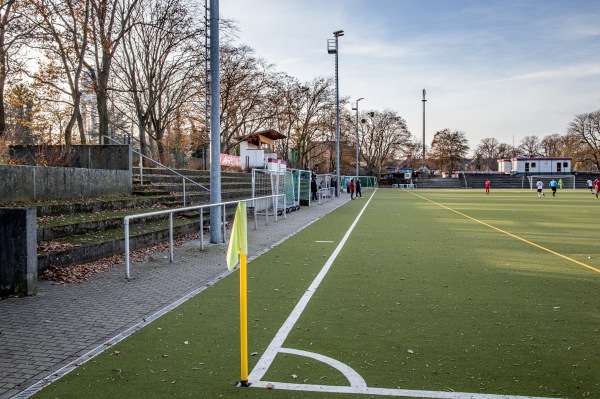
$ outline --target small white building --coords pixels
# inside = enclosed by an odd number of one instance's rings
[[[285,170],[285,160],[277,160],[277,154],[274,149],[274,144],[276,140],[285,138],[287,137],[275,129],[269,129],[238,138],[240,141],[240,155],[242,168],[246,170],[253,168],[268,168],[271,170]]]
[[[572,158],[548,157],[518,157],[512,159],[512,165],[511,172],[515,173],[540,174],[571,173]],[[500,160],[499,162],[499,168],[500,166]]]
[[[509,173],[512,171],[512,167],[513,163],[512,159],[499,159],[498,161],[497,159],[498,165],[498,171],[501,172],[505,173]]]

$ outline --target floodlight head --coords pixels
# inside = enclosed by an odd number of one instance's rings
[[[334,31],[333,33],[335,37],[339,37],[344,35],[344,31],[342,30],[337,30],[339,31]]]
[[[357,102],[362,100],[365,98],[359,98],[357,101]]]

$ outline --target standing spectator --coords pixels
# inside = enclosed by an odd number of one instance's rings
[[[591,179],[588,179],[587,182],[588,189],[593,193],[593,183]]]
[[[598,197],[600,190],[600,181],[598,178],[594,181],[595,191],[596,198],[598,198]]]
[[[337,191],[337,179],[338,178],[334,177],[332,179],[331,185],[333,193],[334,196],[338,194]]]
[[[316,179],[314,176],[311,181],[311,186],[312,200],[318,200],[317,191],[318,191]]]
[[[487,181],[486,179],[485,185],[485,189],[486,195],[489,195],[490,191],[490,186],[491,184],[489,178]]]
[[[558,184],[557,181],[553,178],[550,182],[549,184],[552,191],[553,198],[554,197],[555,197]]]
[[[361,184],[360,179],[357,178],[356,181],[355,189],[356,191],[356,196],[354,197],[358,198],[359,194],[362,199],[361,186]]]
[[[351,199],[354,199],[354,192],[355,188],[353,180],[351,178],[348,189],[350,193],[351,197]]]
[[[558,184],[560,190],[564,189],[563,188],[563,183],[562,179],[559,179]]]

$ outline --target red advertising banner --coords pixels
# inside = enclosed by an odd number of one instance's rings
[[[220,165],[224,166],[235,167],[241,168],[241,158],[242,157],[233,155],[225,154],[220,154]]]

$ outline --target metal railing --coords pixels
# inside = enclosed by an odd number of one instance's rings
[[[165,169],[178,176],[182,177],[183,181],[183,205],[186,206],[186,181],[187,181],[209,192],[210,192],[210,189],[181,174],[157,161],[137,151],[132,148],[131,151],[139,156],[139,166],[140,184],[143,185],[143,158]],[[119,141],[105,135],[102,135],[104,144],[104,139],[108,139],[108,140],[117,144],[122,145]]]
[[[172,209],[126,216],[124,218],[125,254],[125,278],[130,279],[130,233],[129,224],[131,220],[169,214],[169,261],[173,262],[174,258],[173,251],[173,215],[176,213],[199,210],[200,226],[200,237],[201,249],[204,250],[204,236],[203,232],[204,226],[204,208],[223,207],[222,212],[223,217],[221,225],[223,232],[223,243],[225,243],[226,229],[226,205],[236,204],[240,202],[252,202],[255,230],[258,229],[257,214],[257,208],[253,201],[267,201],[272,198],[274,220],[277,222],[277,217],[280,209],[284,210],[280,213],[287,219],[286,212],[285,194],[277,194],[275,195],[225,202]],[[277,197],[283,197],[283,208],[278,208],[278,202]],[[269,215],[266,211],[266,224],[269,225]]]

